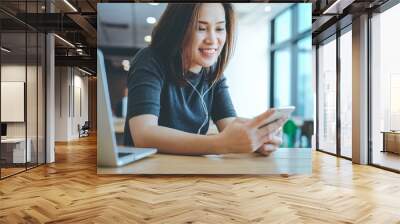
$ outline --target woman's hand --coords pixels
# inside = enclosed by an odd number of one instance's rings
[[[278,129],[283,125],[287,118],[283,118],[273,123],[262,128],[258,128],[263,125],[268,118],[275,112],[274,109],[270,109],[258,116],[252,119],[237,118],[233,121],[229,123],[219,135],[219,140],[221,141],[223,153],[250,153],[254,152],[261,147],[263,147],[266,142],[271,142],[275,144],[280,144],[274,136]],[[270,146],[266,146],[267,150]]]
[[[270,139],[269,141],[265,142],[264,143],[261,147],[256,150],[256,152],[260,154],[265,156],[269,156],[273,151],[277,150],[282,143],[282,138],[281,134],[271,134]]]

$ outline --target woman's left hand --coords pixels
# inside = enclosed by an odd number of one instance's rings
[[[282,138],[282,128],[280,128],[279,131],[276,132],[270,135],[267,141],[255,151],[255,152],[260,154],[264,156],[268,156],[273,152],[279,148],[283,141]],[[249,121],[251,119],[239,117],[237,118],[244,122],[246,121]]]
[[[267,141],[259,148],[255,151],[258,153],[264,156],[269,156],[273,151],[277,150],[282,143],[282,135],[279,133],[274,133],[276,134],[271,134]]]

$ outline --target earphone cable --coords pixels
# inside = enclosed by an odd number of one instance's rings
[[[194,90],[199,96],[200,98],[203,110],[205,112],[206,116],[206,117],[199,129],[198,128],[197,134],[200,134],[201,129],[202,129],[209,119],[208,110],[204,100],[204,96],[210,91],[216,82],[215,80],[210,87],[203,93],[202,94],[197,90],[193,84],[186,79],[185,80]]]

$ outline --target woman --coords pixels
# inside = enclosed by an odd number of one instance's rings
[[[125,127],[125,143],[132,146],[157,148],[159,152],[186,155],[222,154],[227,153],[250,153],[256,151],[263,155],[267,155],[281,144],[281,138],[275,135],[276,131],[281,127],[285,118],[263,128],[259,128],[263,123],[274,111],[270,110],[252,119],[237,118],[227,88],[226,81],[222,74],[226,67],[233,50],[235,19],[232,5],[228,3],[197,3],[195,4],[169,4],[152,33],[152,43],[137,54],[131,64],[128,81],[128,112]],[[209,119],[213,119],[219,130],[219,134],[206,136],[209,124]]]

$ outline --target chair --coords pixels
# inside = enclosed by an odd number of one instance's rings
[[[78,128],[79,138],[84,137],[90,136],[89,135],[89,130],[90,128],[89,121],[85,121],[85,122],[81,127],[78,123]]]
[[[301,127],[301,137],[304,136],[306,137],[307,141],[307,145],[304,147],[311,147],[311,138],[313,134],[314,122],[311,120],[305,120],[302,126]]]

